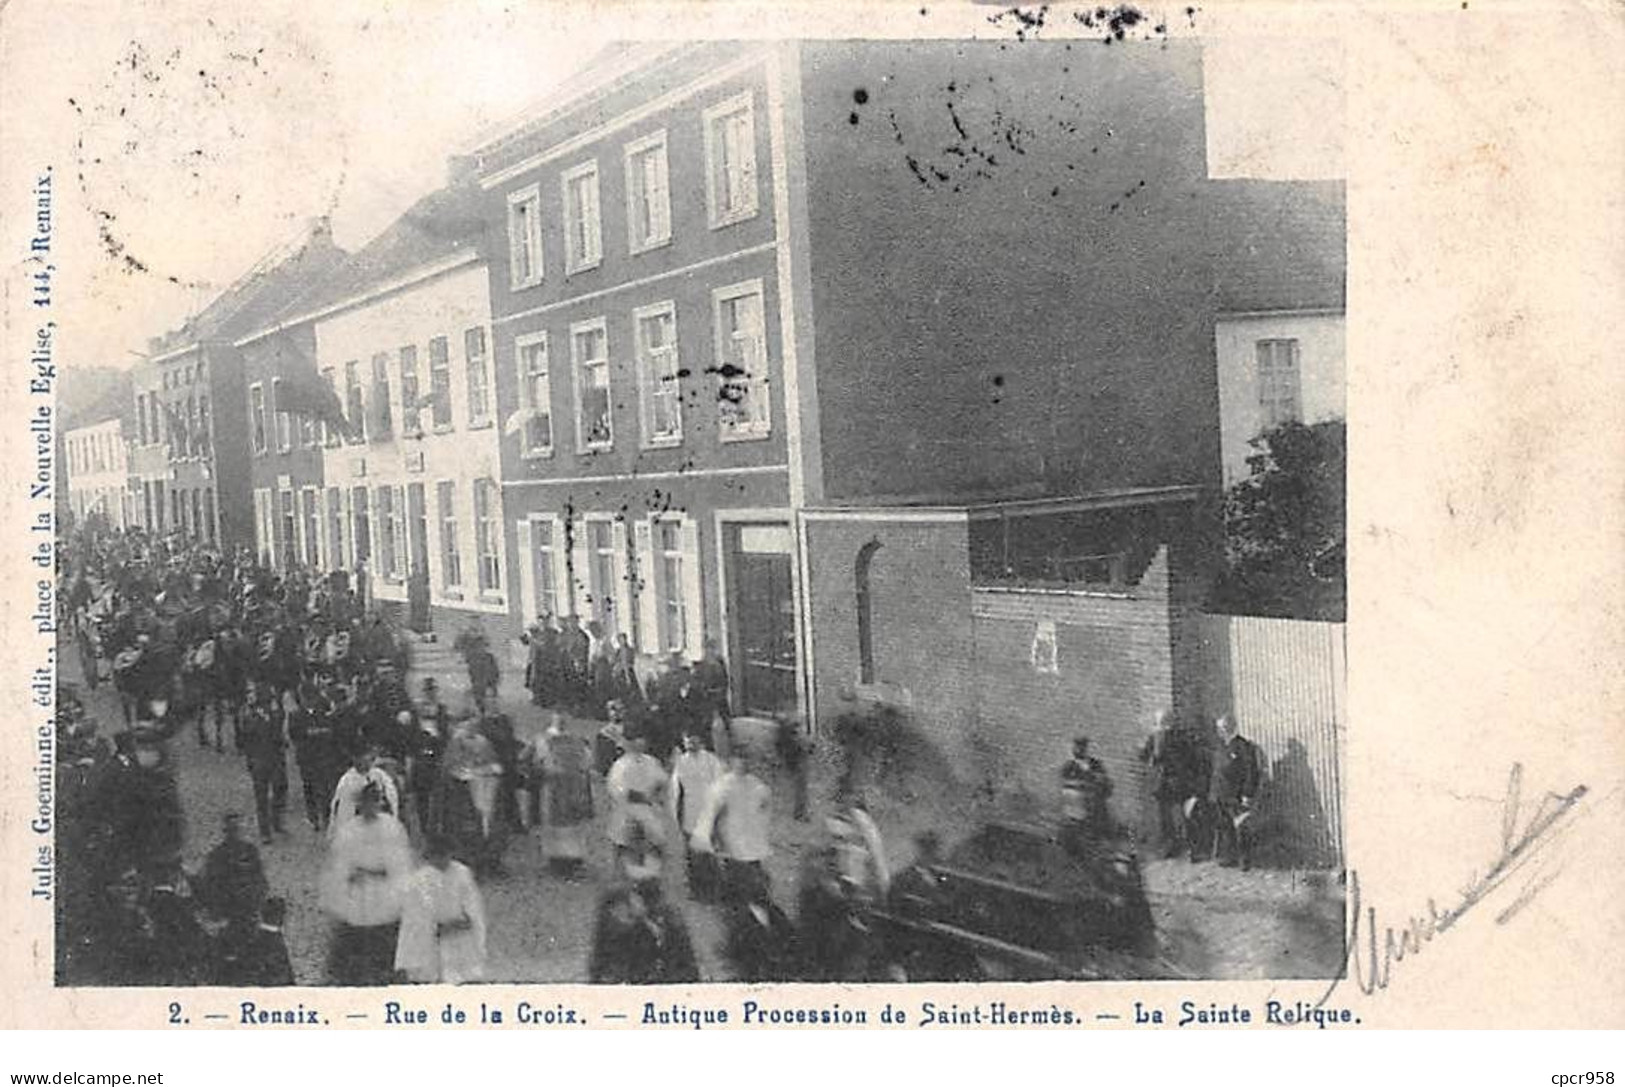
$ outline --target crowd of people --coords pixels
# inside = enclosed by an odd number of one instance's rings
[[[692,664],[676,654],[652,671],[588,624],[540,620],[526,634],[526,687],[547,725],[526,736],[499,706],[500,665],[483,632],[472,623],[452,643],[467,665],[471,706],[454,714],[429,676],[413,698],[407,683],[410,643],[342,577],[267,568],[248,552],[230,553],[200,543],[105,532],[68,541],[62,551],[62,596],[87,686],[112,683],[118,717],[103,723],[66,687],[58,719],[63,747],[60,848],[65,883],[59,970],[69,984],[287,984],[294,980],[281,930],[289,914],[286,889],[270,886],[260,851],[287,840],[300,813],[324,853],[316,898],[332,926],[325,974],[298,980],[360,986],[405,980],[461,982],[486,977],[486,921],[481,884],[506,875],[504,856],[514,835],[536,833],[550,874],[575,881],[586,877],[599,825],[613,861],[598,911],[588,974],[595,981],[697,981],[698,968],[683,912],[667,900],[668,887],[683,883],[695,901],[722,911],[728,934],[724,950],[735,977],[752,980],[845,976],[826,954],[830,924],[876,900],[885,865],[853,864],[842,851],[881,857],[879,835],[865,813],[834,819],[824,867],[803,880],[800,927],[776,903],[765,863],[771,854],[771,773],[760,756],[731,744],[727,672],[713,644]],[[177,747],[191,742],[202,752],[240,755],[254,810],[226,814],[219,842],[200,867],[183,865],[187,831]],[[789,731],[770,759],[796,769],[797,817],[806,818],[804,754]],[[591,741],[568,728],[566,714],[609,722]],[[684,879],[667,878],[666,857],[682,860]]]
[[[769,749],[734,742],[727,670],[714,643],[693,663],[674,653],[656,669],[590,621],[541,617],[524,634],[524,680],[537,720],[516,723],[501,707],[499,658],[475,621],[452,641],[468,670],[469,703],[453,711],[430,676],[408,691],[411,643],[342,576],[267,568],[248,552],[228,553],[198,542],[150,539],[137,532],[77,537],[62,548],[63,599],[88,686],[111,682],[119,708],[111,737],[68,689],[59,706],[59,838],[64,886],[59,963],[64,981],[109,984],[287,984],[294,980],[282,934],[289,889],[269,886],[260,850],[282,842],[301,813],[323,857],[316,898],[332,929],[324,975],[299,981],[362,986],[403,980],[461,982],[487,977],[487,925],[482,887],[509,874],[504,860],[515,835],[535,835],[551,877],[603,882],[587,973],[593,982],[696,982],[700,972],[684,910],[668,899],[678,886],[701,908],[719,911],[730,975],[744,981],[887,979],[899,958],[872,921],[879,910],[930,911],[938,844],[929,835],[916,842],[916,864],[894,881],[878,827],[850,788],[822,827],[821,845],[804,853],[793,922],[770,876],[774,784],[789,775],[796,819],[807,818],[806,747],[789,727]],[[1260,769],[1257,750],[1222,718],[1218,747],[1198,743],[1160,714],[1141,753],[1167,851],[1247,865]],[[240,755],[254,810],[226,814],[218,843],[196,869],[182,865],[187,828],[175,748],[191,739],[202,752]],[[1078,856],[1115,833],[1108,773],[1081,737],[1061,771],[1060,840]],[[914,961],[910,975],[955,978],[957,967]],[[608,722],[593,736],[574,731],[582,720]],[[300,788],[291,801],[290,753]],[[608,849],[608,872],[590,862]]]

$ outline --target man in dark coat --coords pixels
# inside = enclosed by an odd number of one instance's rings
[[[196,905],[186,887],[184,874],[178,860],[166,865],[148,892],[147,908],[153,927],[156,973],[146,983],[155,985],[188,986],[204,984],[208,979],[209,939],[197,916]]]
[[[692,687],[707,717],[712,714],[720,715],[725,723],[731,719],[730,701],[731,689],[729,674],[716,640],[707,638],[704,644],[704,655],[694,666],[692,678]]]
[[[288,790],[284,714],[271,687],[257,683],[250,687],[249,703],[243,718],[243,747],[254,789],[257,823],[262,844],[271,843],[273,833],[284,833],[283,822]]]
[[[112,855],[122,863],[136,866],[143,874],[150,874],[180,855],[184,839],[184,816],[177,786],[163,739],[150,723],[143,723],[129,736],[129,761],[116,768],[105,781],[109,794],[99,799],[112,833]]]
[[[1210,793],[1216,825],[1216,850],[1220,864],[1227,867],[1240,865],[1244,871],[1250,867],[1253,834],[1252,821],[1255,815],[1255,805],[1262,782],[1262,763],[1258,747],[1240,735],[1238,726],[1228,713],[1215,721],[1219,744],[1214,757]]]
[[[519,809],[516,792],[519,778],[519,743],[512,719],[505,714],[496,711],[494,705],[489,712],[482,713],[477,727],[491,745],[501,767],[497,813],[498,817],[506,820],[514,832],[523,833],[525,828]]]
[[[242,836],[241,817],[237,812],[229,812],[223,816],[223,839],[208,854],[199,879],[199,898],[202,905],[213,914],[229,922],[249,922],[256,916],[267,892],[267,881],[258,849]]]
[[[296,709],[290,717],[288,730],[300,776],[307,820],[314,831],[326,830],[332,793],[345,764],[344,750],[335,731],[333,717],[335,710],[329,693],[313,680],[306,680],[300,687]]]
[[[1154,719],[1152,729],[1141,749],[1140,756],[1147,769],[1146,786],[1158,816],[1160,836],[1165,856],[1172,858],[1188,847],[1194,854],[1198,849],[1193,826],[1187,826],[1185,811],[1188,801],[1200,795],[1205,778],[1201,771],[1194,740],[1187,731],[1173,727],[1171,713],[1163,708]]]
[[[561,638],[569,699],[579,704],[586,703],[589,699],[591,640],[584,624],[585,620],[580,616],[565,626]]]

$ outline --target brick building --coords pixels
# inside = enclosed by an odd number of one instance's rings
[[[255,544],[251,490],[250,431],[248,413],[237,414],[247,404],[244,359],[236,340],[260,327],[308,283],[329,271],[342,255],[331,240],[325,221],[319,221],[305,238],[265,258],[181,328],[153,342],[151,353],[132,369],[136,424],[130,455],[130,476],[139,501],[139,521],[149,529],[233,546]]]
[[[419,630],[481,614],[507,615],[509,593],[497,446],[499,416],[493,383],[488,275],[479,249],[485,230],[466,168],[454,163],[454,183],[423,198],[380,234],[290,303],[272,326],[242,346],[252,359],[264,361],[248,391],[257,467],[254,496],[263,547],[321,571],[343,571],[364,584],[368,598],[402,614]]]
[[[1037,786],[1077,730],[1100,733],[1107,759],[1127,767],[1151,711],[1189,708],[1182,641],[1213,550],[1211,502],[1221,478],[1214,334],[1228,219],[1214,215],[1206,168],[1201,51],[1192,44],[1104,49],[1096,43],[699,43],[623,53],[475,152],[492,242],[491,287],[502,412],[503,487],[514,525],[519,595],[511,620],[583,611],[650,652],[720,642],[745,711],[826,721],[852,697],[895,704],[932,741],[960,756],[970,742],[1009,750],[997,772]],[[1014,687],[997,664],[1017,657],[1027,678]]]
[[[498,398],[503,416],[502,479],[517,561],[513,627],[546,613],[597,622],[608,640],[623,634],[647,656],[699,656],[708,637],[717,639],[730,657],[741,707],[759,713],[795,712],[802,675],[794,560],[798,408],[788,373],[787,216],[784,194],[783,78],[777,50],[718,44],[630,50],[614,64],[599,65],[517,128],[477,149],[486,220],[496,225],[490,267]]]
[[[320,518],[317,507],[323,486],[322,429],[317,415],[307,410],[289,411],[297,390],[304,393],[315,378],[315,332],[305,305],[306,297],[321,289],[326,280],[318,277],[312,282],[297,284],[293,299],[283,298],[279,310],[270,315],[264,327],[253,329],[235,341],[244,368],[249,474],[255,549],[261,560],[286,570],[296,564],[319,566],[321,533],[310,529],[311,518]],[[333,273],[339,263],[336,259],[327,271]]]

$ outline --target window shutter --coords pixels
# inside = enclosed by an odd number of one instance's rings
[[[356,542],[353,515],[353,494],[348,486],[340,488],[340,512],[342,521],[344,540],[344,553],[337,557],[343,568],[353,571],[355,566]]]
[[[756,168],[756,144],[754,128],[754,108],[747,107],[743,114],[743,122],[740,127],[740,138],[742,193],[740,200],[743,207],[753,209],[757,207],[759,198],[757,190]]]
[[[262,560],[268,549],[266,525],[266,490],[257,488],[254,493],[255,527],[256,550]]]
[[[613,633],[625,633],[629,640],[636,636],[634,620],[636,610],[632,604],[632,586],[628,561],[628,535],[625,520],[618,520],[612,523],[612,543],[613,547],[612,566],[615,583],[611,589],[614,602],[610,615],[614,628],[614,632],[605,632],[613,645]]]
[[[661,611],[660,596],[656,580],[656,564],[653,548],[652,524],[646,519],[634,523],[634,547],[637,563],[639,609],[639,620],[636,641],[639,649],[646,654],[658,655],[662,648],[659,628]]]
[[[521,518],[516,523],[517,556],[516,563],[518,571],[519,591],[518,611],[522,628],[526,628],[536,617],[536,603],[533,571],[535,558],[533,548],[532,527],[529,518]]]
[[[290,491],[293,512],[295,547],[291,548],[298,557],[303,558],[308,555],[304,521],[300,507],[301,494],[297,491]]]
[[[568,584],[568,592],[571,599],[572,613],[590,619],[592,610],[588,597],[592,591],[590,580],[590,554],[587,544],[586,522],[578,519],[571,523],[570,560],[573,567],[573,577]]]
[[[315,511],[317,522],[317,565],[319,569],[326,570],[332,567],[331,557],[328,553],[330,548],[329,527],[330,522],[327,504],[327,497],[325,489],[319,488],[314,491]]]
[[[518,283],[527,276],[529,270],[523,267],[522,258],[527,222],[526,218],[517,210],[520,205],[510,205],[509,214],[509,254],[511,279]]]
[[[560,617],[568,616],[574,614],[574,591],[569,579],[568,558],[566,551],[565,525],[563,519],[556,516],[552,518],[552,538],[553,544],[550,550],[550,560],[553,566],[554,605]]]
[[[682,588],[685,610],[686,650],[690,660],[700,658],[703,654],[704,632],[704,608],[701,573],[701,561],[697,521],[685,515],[681,523],[680,535],[683,557],[682,567],[684,584]]]

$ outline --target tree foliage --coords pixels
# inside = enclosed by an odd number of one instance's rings
[[[1215,610],[1237,614],[1343,621],[1346,613],[1345,548],[1346,532],[1346,438],[1343,420],[1312,424],[1286,423],[1263,433],[1251,442],[1256,452],[1248,458],[1250,474],[1230,487],[1224,498],[1225,568],[1211,603]]]

